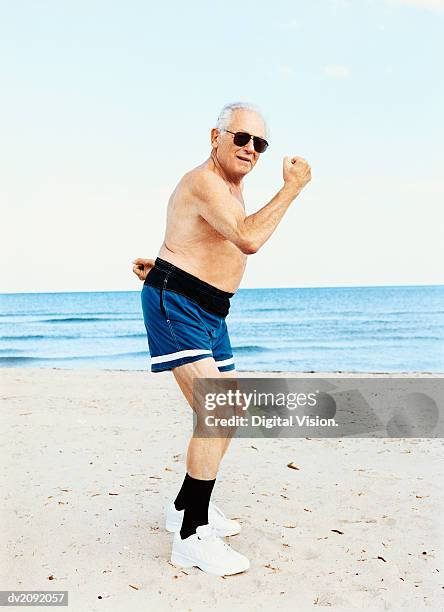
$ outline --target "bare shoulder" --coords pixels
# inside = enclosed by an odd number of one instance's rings
[[[181,187],[193,196],[202,199],[207,200],[209,196],[219,193],[229,192],[229,188],[222,178],[204,164],[202,164],[185,174],[181,181]]]

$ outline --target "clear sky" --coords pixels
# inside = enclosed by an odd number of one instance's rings
[[[270,126],[270,146],[245,182],[245,198],[249,214],[264,205],[282,185],[282,156],[302,155],[311,163],[313,180],[293,204],[271,239],[257,254],[250,256],[243,287],[297,286],[328,286],[443,283],[444,241],[443,114],[444,0],[276,0],[269,2],[226,0],[222,3],[200,0],[159,2],[103,0],[17,0],[0,2],[0,74],[1,78],[0,197],[6,223],[2,223],[1,291],[137,290],[141,285],[130,269],[134,257],[155,257],[162,241],[167,198],[183,173],[205,160],[209,152],[209,132],[222,105],[239,99],[260,105]]]

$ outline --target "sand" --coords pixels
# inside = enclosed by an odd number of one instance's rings
[[[169,373],[155,375],[147,372],[11,368],[2,370],[1,529],[1,590],[68,590],[70,611],[224,610],[319,610],[444,610],[443,520],[443,444],[439,439],[234,439],[225,458],[212,498],[231,517],[242,523],[242,532],[228,541],[251,560],[250,572],[226,578],[210,576],[195,568],[182,570],[169,562],[172,535],[163,529],[163,506],[174,497],[184,475],[184,452],[192,427],[191,413]],[[299,469],[286,467],[292,461]]]

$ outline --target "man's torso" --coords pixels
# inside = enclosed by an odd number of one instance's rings
[[[166,230],[164,242],[159,251],[158,256],[187,272],[224,291],[235,293],[240,283],[245,269],[247,256],[240,251],[234,244],[222,236],[207,223],[199,214],[191,193],[192,182],[198,172],[212,172],[203,164],[185,175],[178,184],[170,198],[168,205]],[[240,188],[236,193],[232,191],[233,195],[238,199],[239,205],[245,210]]]

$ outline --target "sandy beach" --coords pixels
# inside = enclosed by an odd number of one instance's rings
[[[251,570],[244,574],[225,578],[208,576],[196,568],[183,570],[169,563],[172,535],[164,531],[164,505],[174,497],[184,475],[184,453],[192,428],[191,412],[176,387],[172,375],[137,371],[10,368],[2,370],[1,538],[4,545],[1,564],[1,590],[69,590],[69,609],[77,612],[143,610],[317,610],[444,610],[443,517],[444,512],[442,439],[235,439],[226,455],[212,497],[226,514],[242,523],[242,533],[229,539],[232,546],[250,558]],[[287,468],[292,461],[297,469]]]

